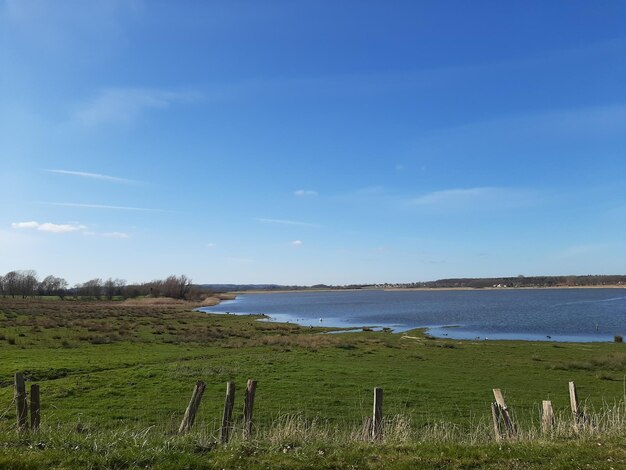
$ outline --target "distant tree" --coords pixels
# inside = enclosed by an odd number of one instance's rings
[[[127,281],[120,279],[115,279],[109,278],[104,284],[104,291],[105,295],[108,300],[112,300],[116,296],[122,295]]]
[[[184,275],[179,276],[171,275],[164,280],[162,284],[163,294],[168,297],[179,299],[185,299],[191,287],[191,279]]]
[[[65,296],[65,292],[68,286],[68,284],[66,280],[62,278],[51,275],[49,275],[40,282],[38,286],[38,291],[39,295],[54,296],[54,295],[59,296],[62,300]]]
[[[86,297],[91,297],[97,299],[99,299],[102,294],[103,283],[101,278],[95,278],[85,282],[79,286],[78,291],[79,295]]]
[[[19,276],[16,271],[9,271],[4,277],[4,289],[6,294],[14,298],[18,293],[18,286]]]
[[[36,271],[32,270],[27,270],[23,271],[18,271],[19,277],[18,286],[19,284],[19,290],[22,298],[26,298],[35,295],[37,290],[38,282],[38,277]]]

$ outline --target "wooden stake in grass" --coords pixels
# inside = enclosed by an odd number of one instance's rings
[[[498,404],[492,402],[491,405],[492,417],[494,429],[494,433],[496,441],[500,442],[503,438],[502,420],[500,408]]]
[[[243,438],[246,439],[251,439],[252,435],[253,415],[253,411],[256,387],[257,383],[255,380],[249,379],[247,383],[244,402],[244,415]]]
[[[228,382],[227,385],[226,394],[223,417],[221,431],[221,440],[222,444],[228,443],[230,437],[230,433],[232,428],[232,412],[234,407],[235,395],[235,386],[234,382]]]
[[[30,399],[31,419],[30,424],[32,432],[38,431],[40,424],[40,389],[38,384],[32,384],[30,390]]]
[[[552,432],[554,426],[555,420],[552,404],[550,400],[544,400],[542,403],[542,407],[543,411],[542,416],[542,429],[544,434],[548,434]]]
[[[373,413],[372,420],[371,437],[373,441],[381,440],[383,435],[383,389],[379,387],[375,387],[374,392]]]
[[[28,406],[26,398],[26,391],[23,373],[19,372],[15,373],[14,384],[15,385],[14,394],[17,411],[17,425],[18,433],[27,430],[28,426],[27,420],[28,416]]]
[[[206,386],[204,382],[198,381],[195,386],[189,403],[187,407],[182,421],[179,428],[179,435],[190,431],[194,423],[196,414],[198,409]]]
[[[569,383],[569,390],[570,404],[573,417],[573,427],[576,433],[579,431],[581,426],[584,422],[584,418],[582,413],[579,408],[579,404],[577,392],[575,384],[572,380]]]
[[[496,400],[496,403],[499,408],[500,414],[504,422],[506,428],[507,434],[509,438],[514,438],[517,436],[517,432],[516,428],[512,419],[508,408],[504,400],[502,393],[500,389],[493,389],[493,393]]]

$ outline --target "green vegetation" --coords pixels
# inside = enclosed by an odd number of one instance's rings
[[[343,468],[482,467],[584,467],[587,463],[596,468],[617,468],[626,464],[626,426],[623,403],[626,354],[623,343],[588,344],[442,340],[427,338],[418,330],[401,334],[372,331],[327,335],[322,328],[310,329],[288,324],[267,324],[252,316],[212,315],[194,312],[187,302],[95,302],[5,299],[0,304],[0,468],[146,468],[269,468]],[[216,445],[226,381],[235,380],[238,391],[235,419],[241,420],[244,385],[248,377],[258,380],[255,414],[255,439],[244,443],[239,438],[227,446]],[[16,435],[12,380],[15,371],[24,371],[27,380],[41,384],[42,430],[37,434]],[[490,406],[494,386],[502,389],[522,432],[521,442],[499,445],[491,437]],[[389,418],[385,442],[376,445],[361,441],[362,420],[371,413],[372,390],[376,385],[385,389],[385,415]],[[594,419],[595,428],[575,437],[569,426],[567,382],[575,379],[581,401]],[[205,380],[207,387],[192,434],[181,437],[174,435],[197,380]],[[543,399],[551,399],[560,424],[552,439],[540,435],[540,406]]]

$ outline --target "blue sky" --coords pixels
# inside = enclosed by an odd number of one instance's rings
[[[459,276],[626,273],[626,3],[619,1],[480,1],[404,2],[340,1],[86,1],[0,0],[0,272],[26,268],[65,277],[72,283],[109,275],[136,282],[184,272],[196,282],[312,284],[316,283],[407,282]]]

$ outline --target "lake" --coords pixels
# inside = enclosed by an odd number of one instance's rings
[[[418,328],[427,328],[430,335],[458,339],[495,339],[563,341],[572,342],[613,341],[613,336],[626,334],[626,289],[617,288],[535,289],[503,289],[489,290],[386,291],[380,290],[299,292],[252,294],[239,294],[235,300],[225,301],[219,305],[200,309],[206,312],[244,314],[266,314],[271,321],[296,323],[302,325],[353,328],[367,327],[390,328],[398,332]]]

